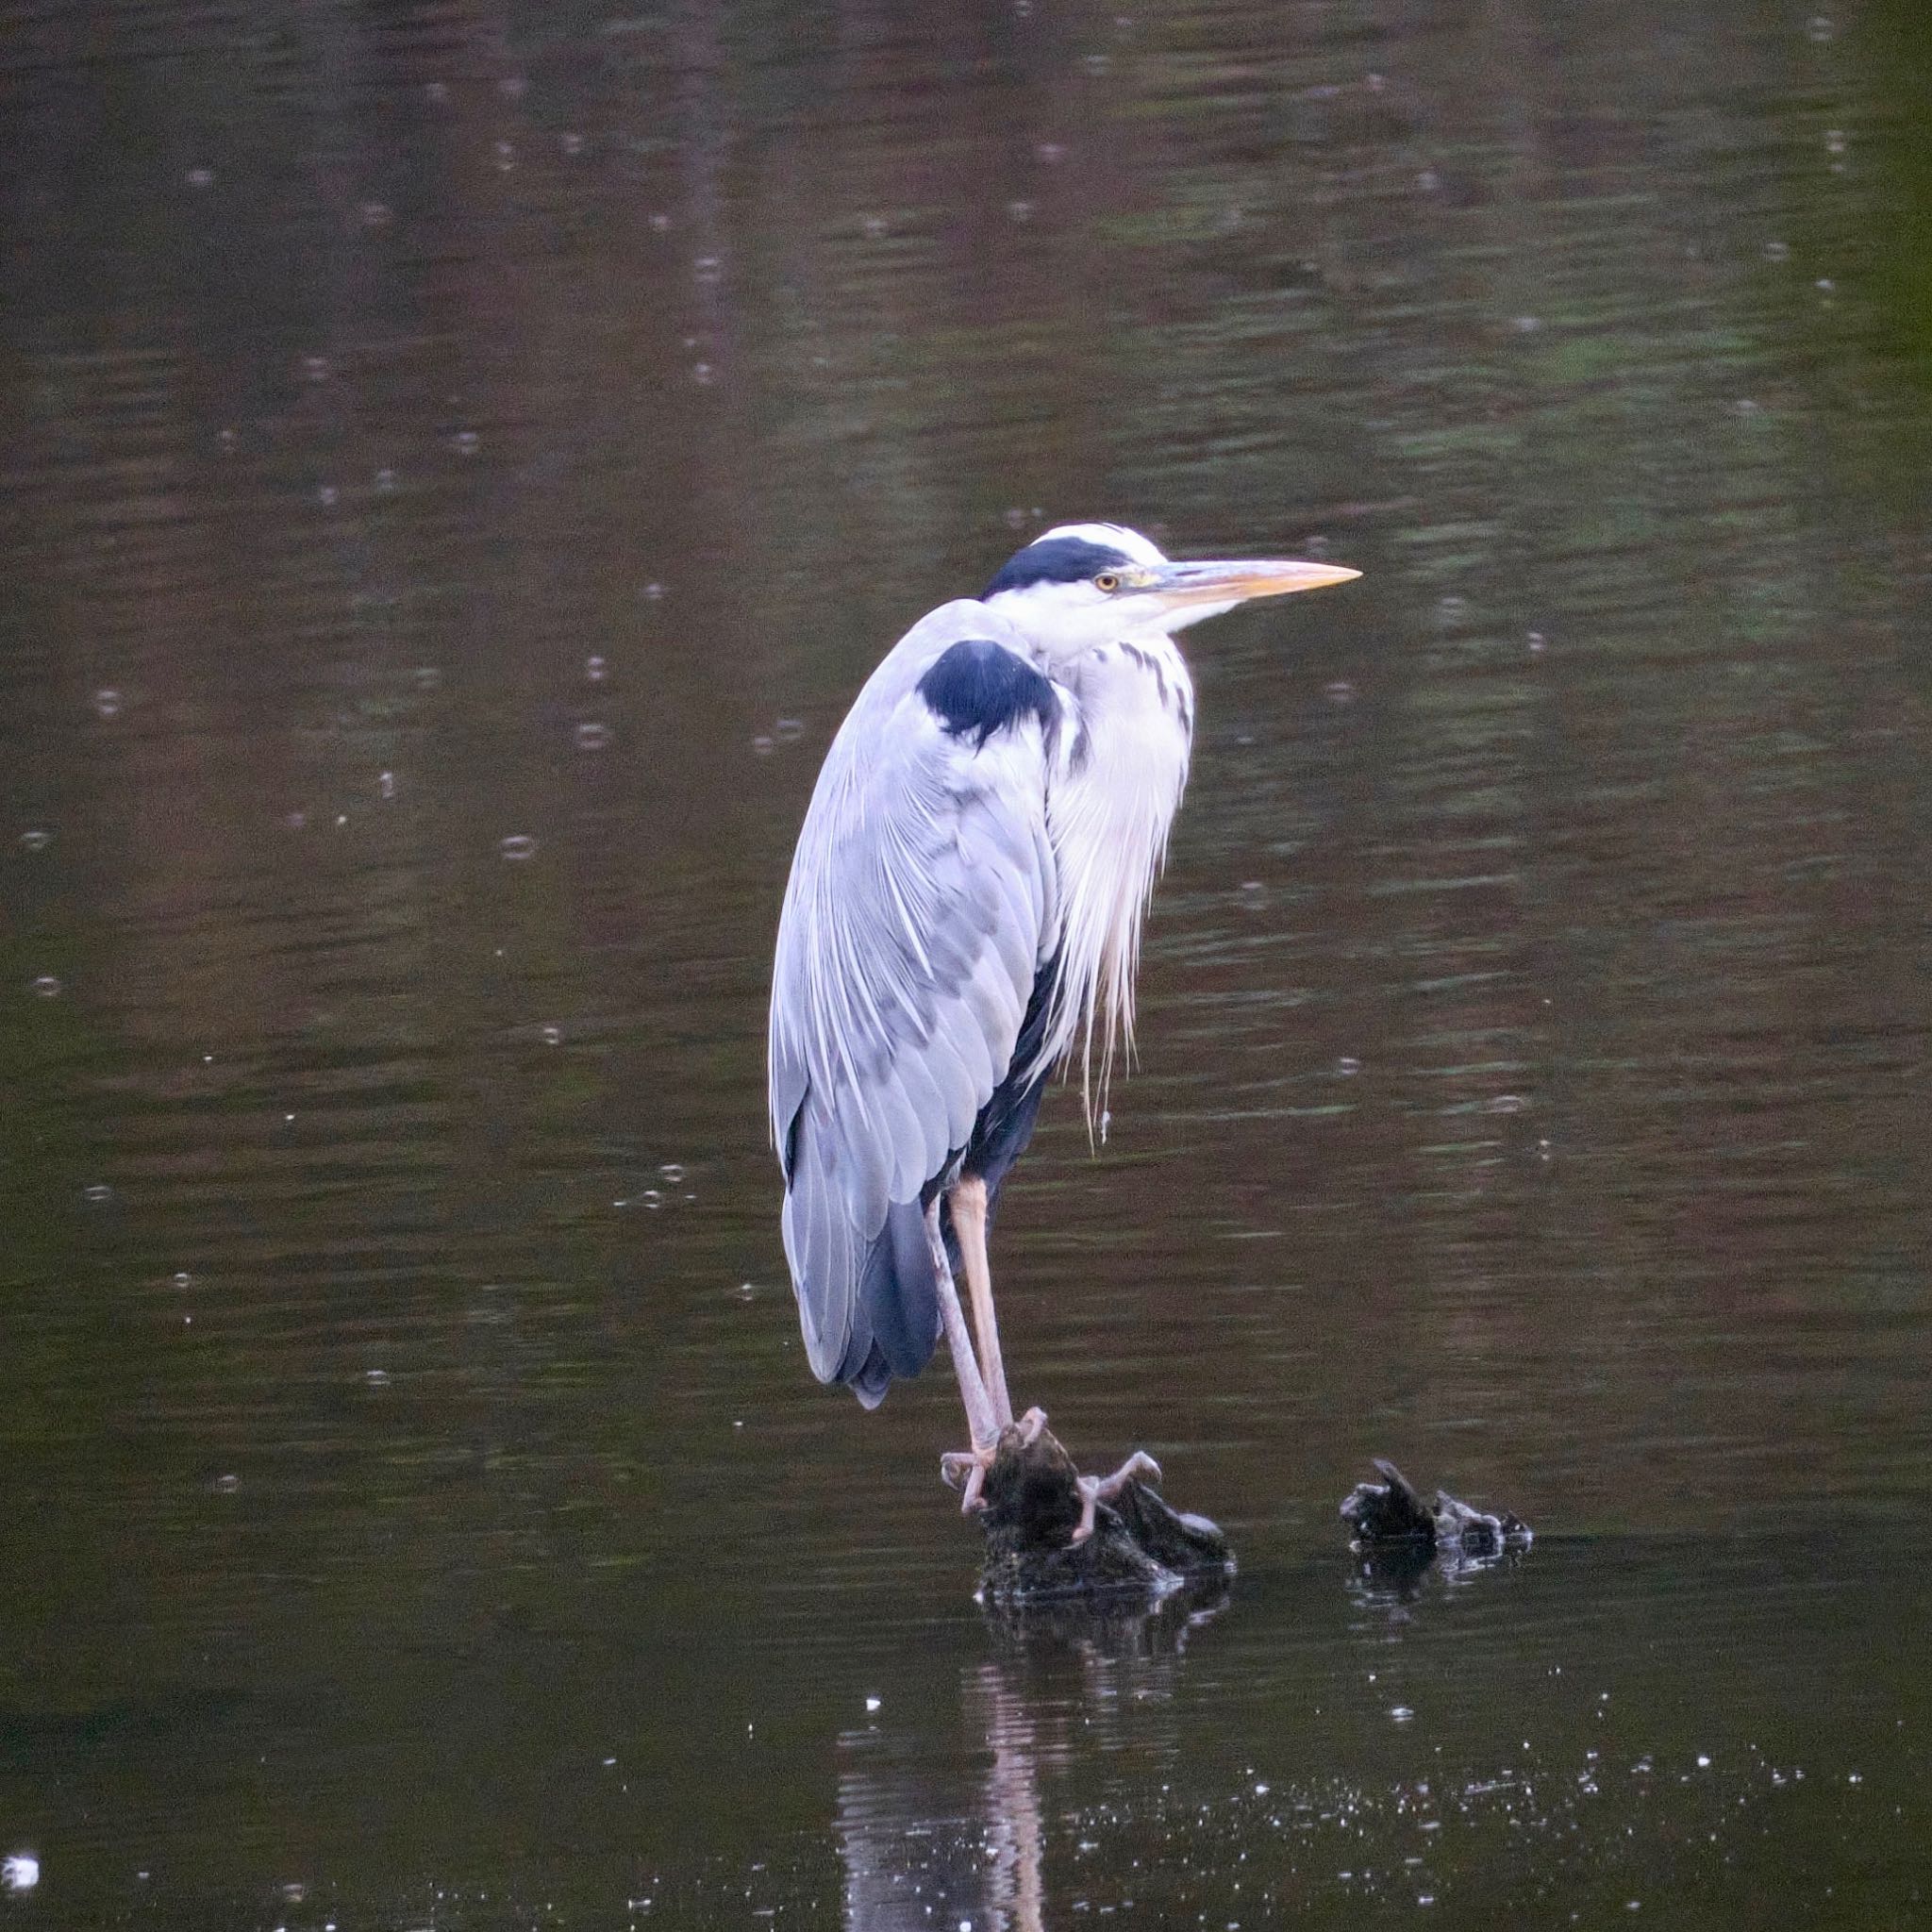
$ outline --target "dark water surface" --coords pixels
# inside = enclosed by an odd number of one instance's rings
[[[1927,1096],[1932,851],[1932,38],[1916,5],[1428,0],[818,6],[15,8],[3,25],[5,607],[0,643],[0,1853],[36,1856],[39,1885],[0,1896],[0,1927],[932,1926],[1932,1924],[1932,1150]],[[808,1375],[786,1285],[762,1110],[762,1007],[779,891],[818,758],[865,671],[919,611],[977,584],[1041,520],[1105,514],[1148,526],[1178,552],[1331,555],[1364,581],[1193,633],[1203,723],[1194,780],[1147,940],[1141,1064],[1097,1158],[1061,1094],[1010,1197],[997,1257],[1015,1390],[1096,1464],[1143,1442],[1242,1553],[1232,1598],[1130,1622],[1002,1624],[970,1600],[975,1541],[935,1480],[961,1424],[943,1365],[869,1417]],[[1356,1576],[1334,1508],[1373,1451],[1528,1517],[1543,1534],[1520,1567],[1403,1592]]]

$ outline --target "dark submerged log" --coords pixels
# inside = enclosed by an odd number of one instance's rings
[[[1146,1483],[1129,1480],[1113,1499],[1096,1504],[1094,1534],[1080,1542],[1072,1541],[1082,1513],[1079,1470],[1052,1431],[1043,1428],[1029,1445],[1017,1431],[1008,1430],[986,1478],[979,1519],[987,1543],[980,1592],[988,1603],[1014,1605],[1103,1595],[1160,1598],[1198,1580],[1231,1576],[1235,1566],[1231,1549],[1219,1528],[1206,1517],[1175,1511]]]
[[[1427,1504],[1394,1464],[1378,1457],[1373,1461],[1383,1481],[1359,1483],[1341,1504],[1341,1513],[1355,1533],[1352,1546],[1367,1567],[1378,1573],[1425,1569],[1433,1560],[1448,1572],[1486,1565],[1528,1549],[1534,1538],[1528,1525],[1512,1511],[1485,1513],[1438,1489],[1433,1504]]]

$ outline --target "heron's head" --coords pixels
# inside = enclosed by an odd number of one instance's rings
[[[981,597],[1028,637],[1047,658],[1072,656],[1097,644],[1168,634],[1252,600],[1338,584],[1360,575],[1347,567],[1291,560],[1171,561],[1145,535],[1106,523],[1058,525],[1017,553],[994,577]]]

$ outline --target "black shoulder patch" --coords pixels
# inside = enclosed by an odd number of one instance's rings
[[[1038,717],[1043,732],[1051,730],[1058,715],[1058,704],[1049,679],[1016,653],[989,640],[966,640],[950,646],[929,668],[916,686],[919,693],[950,736],[974,736],[981,748],[993,733],[1014,724],[1029,714]]]
[[[982,600],[1007,591],[1019,590],[1040,582],[1079,582],[1108,569],[1130,565],[1134,560],[1124,552],[1074,537],[1041,540],[1015,554],[982,592]]]

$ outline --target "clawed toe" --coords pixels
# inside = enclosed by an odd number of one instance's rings
[[[941,1479],[948,1487],[961,1491],[961,1513],[970,1514],[985,1507],[982,1492],[987,1474],[994,1458],[995,1449],[991,1445],[985,1448],[963,1452],[947,1452],[941,1457]]]
[[[1112,1501],[1134,1480],[1144,1480],[1158,1484],[1161,1480],[1161,1472],[1157,1461],[1144,1451],[1136,1451],[1114,1472],[1107,1477],[1080,1476],[1075,1480],[1082,1506],[1081,1516],[1070,1541],[1076,1546],[1091,1538],[1096,1526],[1097,1504],[1102,1501]]]

